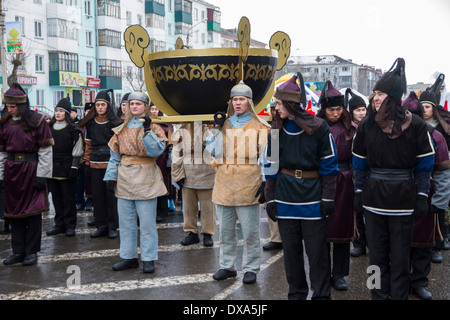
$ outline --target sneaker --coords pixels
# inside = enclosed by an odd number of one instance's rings
[[[180,242],[181,244],[186,246],[187,245],[193,245],[191,244],[199,243],[200,241],[198,234],[196,234],[192,232],[190,232],[188,236]]]
[[[440,250],[433,250],[432,253],[432,262],[435,263],[442,263],[443,261],[442,255]]]

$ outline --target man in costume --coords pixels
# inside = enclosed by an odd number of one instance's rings
[[[204,133],[210,129],[208,125],[195,122],[194,124],[184,123],[172,136],[174,146],[172,152],[172,171],[171,169],[172,180],[182,187],[183,209],[183,213],[184,221],[183,230],[187,235],[181,242],[182,245],[190,245],[200,242],[199,233],[203,234],[203,244],[206,246],[213,246],[213,241],[212,237],[215,232],[216,221],[215,210],[212,198],[216,169],[211,166],[210,160],[206,153],[204,158],[205,145],[203,142]],[[198,225],[199,208],[201,212],[200,218],[202,227],[200,232]]]
[[[444,138],[441,133],[430,126],[427,127],[433,140],[435,151],[435,159],[430,188],[429,198],[430,208],[427,214],[422,217],[414,219],[414,226],[411,253],[411,283],[412,293],[421,299],[428,300],[432,299],[432,296],[428,289],[428,276],[431,268],[432,252],[432,248],[434,243],[435,233],[439,227],[436,223],[437,213],[446,209],[450,198],[450,163],[447,145]],[[423,107],[413,90],[404,101],[403,106],[407,108],[410,112],[423,118]],[[423,98],[436,103],[435,94],[428,91]]]
[[[354,215],[353,200],[354,192],[353,177],[350,164],[352,159],[351,148],[356,129],[352,122],[350,113],[346,109],[344,96],[332,85],[331,81],[327,81],[321,94],[319,102],[321,108],[317,115],[319,117],[325,119],[329,126],[335,142],[337,150],[339,173],[336,179],[336,193],[334,198],[336,210],[327,220],[327,239],[331,254],[331,242],[332,246],[331,276],[332,285],[338,290],[347,290],[348,286],[344,277],[349,275],[350,263],[350,243],[354,238]]]
[[[52,147],[54,143],[49,126],[42,115],[30,110],[29,100],[25,92],[20,85],[15,83],[4,93],[5,109],[1,116],[0,125],[0,187],[4,189],[5,217],[10,218],[11,228],[11,242],[13,254],[2,262],[6,265],[10,265],[21,262],[25,265],[34,265],[37,261],[37,252],[40,251],[42,227],[42,213],[49,210],[48,196],[46,178],[52,177]]]
[[[300,72],[300,88],[297,82],[297,75],[278,87],[275,93],[276,103],[276,124],[271,129],[264,168],[266,181],[265,188],[266,209],[270,218],[278,223],[283,245],[285,270],[289,286],[288,299],[306,299],[309,291],[306,273],[302,241],[304,241],[309,263],[311,286],[313,290],[312,299],[331,299],[329,254],[327,246],[327,217],[335,211],[334,201],[337,175],[339,171],[336,147],[329,127],[326,121],[305,111],[306,100],[302,78]],[[273,144],[278,141],[278,146]]]
[[[253,94],[250,87],[241,82],[232,88],[227,112],[228,119],[223,112],[215,115],[215,123],[222,127],[215,139],[207,141],[207,149],[216,159],[212,166],[217,166],[217,172],[215,178],[212,200],[217,206],[220,228],[220,269],[212,276],[216,280],[223,280],[237,275],[235,264],[237,256],[237,246],[236,223],[239,219],[244,239],[244,252],[242,266],[244,273],[243,282],[247,284],[255,283],[261,264],[260,229],[260,205],[255,195],[262,182],[261,168],[258,164],[258,159],[266,144],[269,125],[257,116],[255,112],[252,98]]]
[[[83,140],[81,131],[74,124],[70,116],[70,102],[66,97],[60,100],[55,108],[55,114],[53,118],[50,122],[51,131],[55,143],[53,146],[53,170],[52,179],[48,179],[48,183],[49,191],[52,195],[52,200],[55,210],[55,215],[54,219],[55,223],[54,227],[47,231],[47,235],[56,235],[64,232],[66,236],[74,236],[77,222],[77,215],[75,194],[76,188],[76,180],[78,176],[78,168],[83,151]]]
[[[348,108],[350,115],[351,115],[353,124],[357,127],[362,120],[366,115],[367,111],[367,107],[366,103],[362,97],[355,93],[353,91],[351,88],[347,88],[345,95],[345,103]],[[360,213],[356,213],[356,224],[357,232],[353,245],[354,248],[349,252],[352,257],[358,257],[366,254],[367,242],[364,217],[363,212],[358,212]]]
[[[154,261],[158,260],[158,236],[156,224],[157,197],[168,193],[163,181],[161,172],[156,163],[156,159],[166,148],[167,138],[162,128],[156,124],[152,124],[148,96],[142,92],[134,92],[129,95],[125,115],[125,120],[123,124],[113,129],[114,134],[108,144],[111,149],[111,157],[103,180],[114,193],[118,199],[118,205],[120,236],[120,256],[122,260],[113,266],[113,271],[119,271],[139,267],[137,233],[140,232],[140,247],[144,273],[155,273]],[[136,215],[139,217],[139,228],[138,228]],[[143,124],[139,121],[144,118]]]
[[[370,256],[370,265],[378,267],[380,276],[380,286],[371,288],[372,299],[408,299],[410,274],[410,252],[414,218],[424,216],[428,211],[427,197],[429,192],[430,176],[434,162],[434,150],[430,136],[424,121],[403,108],[400,101],[406,90],[405,61],[399,57],[388,72],[384,74],[374,87],[374,95],[369,105],[368,116],[359,124],[353,145],[353,162],[355,181],[355,209],[360,212],[364,211],[366,219],[366,230]]]
[[[450,149],[450,112],[444,109],[439,103],[439,97],[442,93],[440,90],[445,78],[444,74],[440,74],[435,83],[420,95],[420,100],[424,109],[423,118],[433,129],[440,132],[443,136],[449,149]],[[435,263],[441,263],[443,259],[441,252],[442,249],[450,249],[450,244],[448,240],[448,227],[445,223],[445,207],[436,212],[438,217],[439,226],[443,236],[443,240],[438,237],[437,236],[435,245],[433,249],[432,262]]]
[[[98,93],[95,100],[95,105],[79,124],[79,127],[86,127],[86,134],[85,138],[86,146],[85,153],[83,161],[85,165],[85,178],[90,180],[91,184],[94,207],[94,214],[97,230],[90,234],[91,238],[95,238],[105,236],[112,239],[117,238],[118,217],[117,214],[117,200],[112,190],[108,188],[103,179],[110,157],[110,150],[108,146],[108,142],[114,134],[112,129],[123,122],[116,114],[111,103],[112,99],[109,94],[113,95],[112,90],[105,90]]]

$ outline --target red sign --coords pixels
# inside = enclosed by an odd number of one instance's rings
[[[17,80],[18,84],[29,85],[37,85],[37,77],[21,76],[17,76]]]
[[[98,89],[101,85],[101,79],[99,78],[88,78],[88,82],[87,86],[90,87],[98,87]]]

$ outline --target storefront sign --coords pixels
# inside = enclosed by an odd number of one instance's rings
[[[23,76],[17,76],[17,83],[23,85],[37,85],[37,77]]]
[[[98,87],[98,89],[101,85],[101,79],[99,78],[87,78],[87,86],[90,87]]]

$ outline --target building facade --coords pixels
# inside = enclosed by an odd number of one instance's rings
[[[20,56],[22,63],[17,69],[17,80],[28,93],[32,107],[53,114],[54,107],[61,98],[70,97],[72,105],[82,107],[87,102],[93,101],[98,91],[113,88],[115,101],[119,102],[123,94],[136,90],[146,90],[143,71],[131,62],[124,46],[123,33],[128,26],[136,24],[143,26],[150,36],[149,52],[174,50],[177,38],[181,37],[186,45],[192,48],[203,48],[220,47],[221,41],[220,8],[201,0],[69,0],[2,0],[2,9],[5,21],[20,21],[20,36],[24,54]],[[12,72],[12,55],[6,54],[7,76]]]
[[[382,75],[382,70],[367,66],[355,64],[352,60],[348,60],[334,55],[322,55],[320,56],[290,56],[286,64],[282,70],[278,71],[276,77],[278,78],[286,74],[291,73],[301,72],[305,82],[317,83],[319,88],[329,79],[337,89],[350,87],[365,95],[369,95],[376,82]]]

